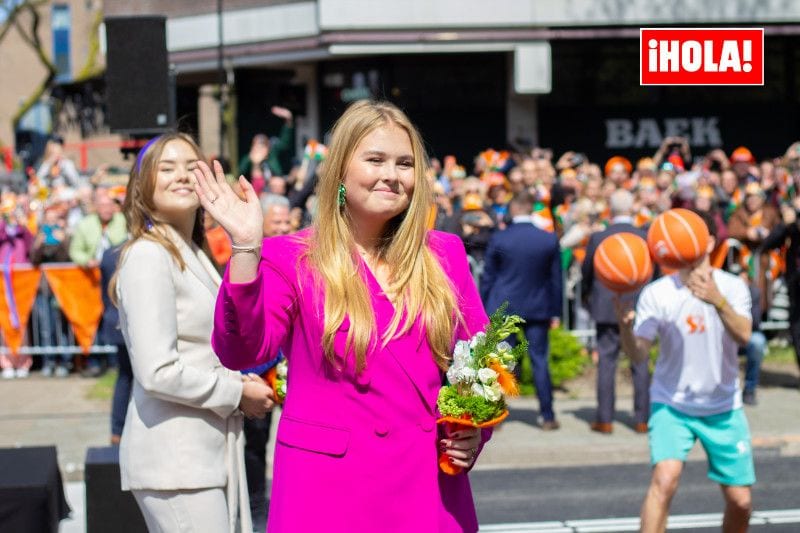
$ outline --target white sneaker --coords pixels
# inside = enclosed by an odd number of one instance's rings
[[[29,377],[29,369],[27,368],[18,368],[20,369],[16,369],[16,376],[17,378],[21,378],[23,379]]]
[[[41,375],[44,377],[50,377],[54,374],[55,367],[54,365],[48,364],[49,365],[44,365],[41,370]]]
[[[61,365],[60,365],[56,367],[55,372],[55,376],[59,378],[65,378],[69,376],[69,369]]]
[[[12,379],[16,376],[15,371],[13,368],[6,368],[2,370],[2,378],[5,379]]]

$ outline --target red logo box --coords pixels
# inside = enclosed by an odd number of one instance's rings
[[[764,85],[764,28],[641,28],[640,33],[640,85]]]

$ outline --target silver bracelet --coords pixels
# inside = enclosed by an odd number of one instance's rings
[[[246,246],[236,245],[235,243],[231,243],[232,252],[231,255],[234,255],[238,253],[251,253],[260,259],[260,254],[261,246],[260,244],[255,246]]]

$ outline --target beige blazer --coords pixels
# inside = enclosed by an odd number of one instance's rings
[[[243,532],[250,520],[243,454],[242,417],[238,410],[242,389],[241,374],[222,367],[210,344],[215,304],[220,277],[203,251],[191,248],[171,227],[166,232],[178,248],[186,264],[183,272],[164,246],[144,238],[132,244],[121,259],[116,290],[119,304],[120,324],[130,356],[134,379],[130,401],[120,446],[121,481],[123,490],[172,490],[227,487],[231,531],[235,530],[237,506]]]

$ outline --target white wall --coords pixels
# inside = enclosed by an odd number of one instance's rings
[[[789,0],[621,0],[617,1],[585,0],[319,0],[319,27],[324,30],[422,28],[480,28],[501,27],[634,25],[705,22],[754,24],[768,22],[796,22],[800,17],[800,2]]]
[[[223,12],[223,37],[226,45],[295,38],[317,35],[319,31],[317,20],[317,4],[313,1]],[[216,13],[193,16],[169,18],[167,22],[167,47],[170,52],[218,46],[218,21]]]

